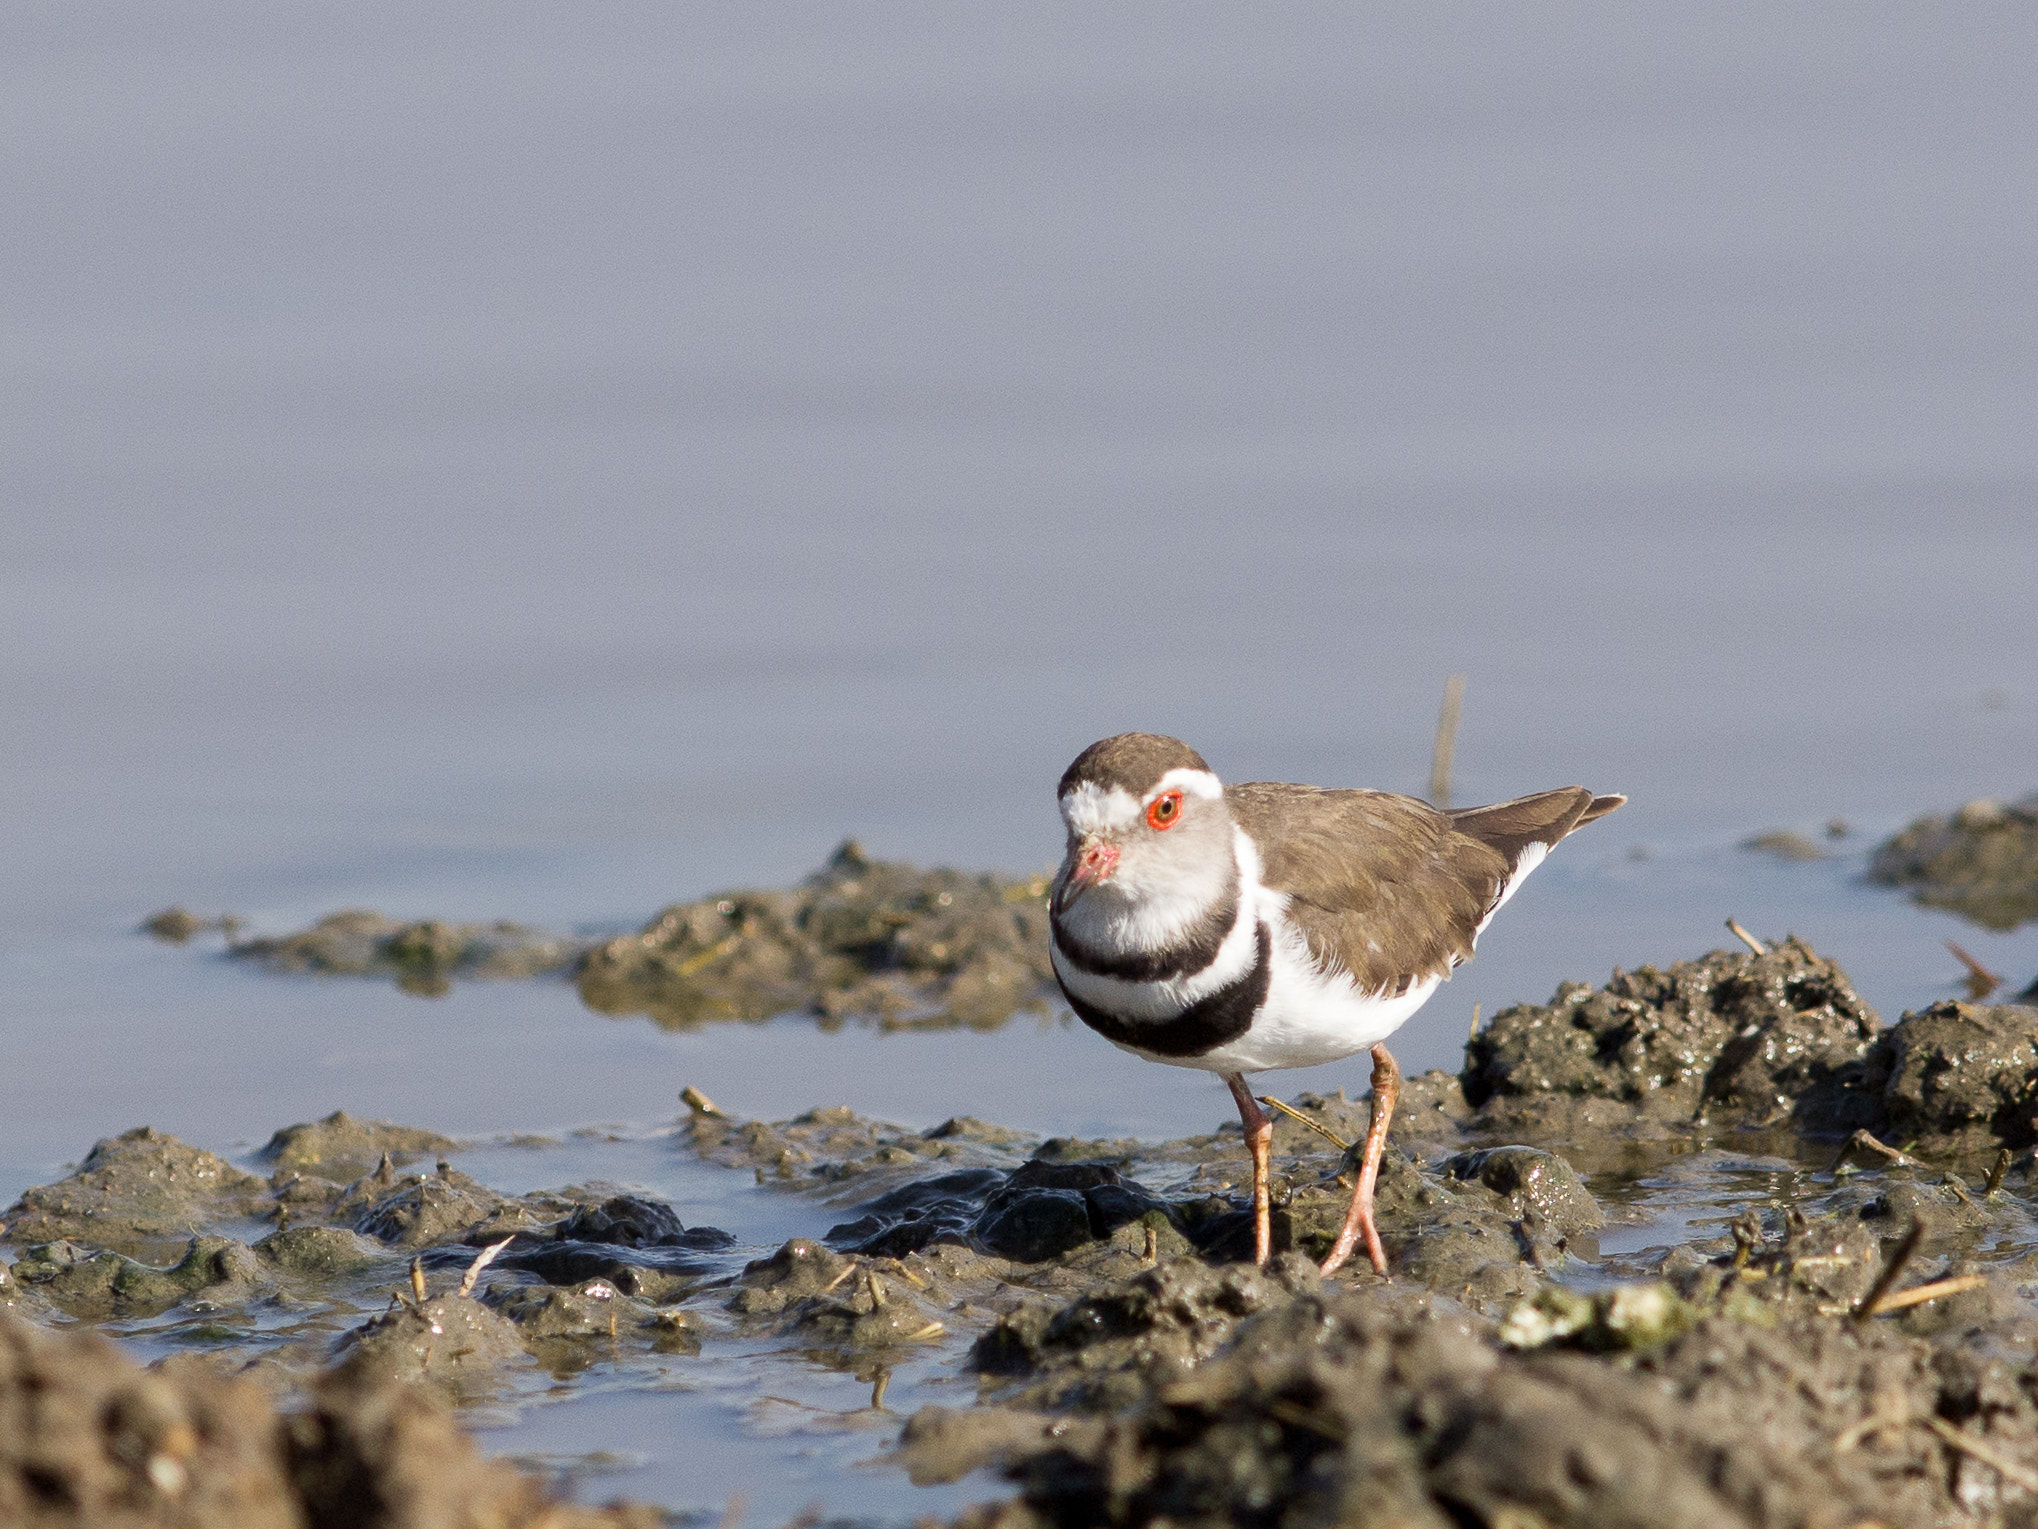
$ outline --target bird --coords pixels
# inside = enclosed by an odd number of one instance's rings
[[[1146,1060],[1218,1073],[1236,1100],[1251,1158],[1255,1262],[1271,1257],[1269,1170],[1272,1123],[1246,1083],[1247,1073],[1328,1063],[1370,1050],[1374,1108],[1350,1208],[1321,1269],[1333,1274],[1362,1242],[1376,1272],[1388,1272],[1374,1216],[1374,1188],[1402,1077],[1385,1043],[1474,952],[1478,936],[1552,848],[1572,831],[1619,808],[1627,798],[1568,786],[1481,807],[1447,810],[1391,792],[1268,782],[1224,784],[1197,751],[1173,736],[1129,731],[1092,743],[1068,766],[1057,788],[1067,847],[1048,893],[1051,968],[1073,1014],[1111,1043]]]

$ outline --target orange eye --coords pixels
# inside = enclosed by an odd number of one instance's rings
[[[1152,827],[1158,830],[1167,829],[1179,820],[1182,806],[1182,794],[1178,792],[1168,792],[1155,799],[1147,809],[1147,820]]]

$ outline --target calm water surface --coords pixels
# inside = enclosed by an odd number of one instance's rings
[[[1548,864],[1398,1044],[1408,1066],[1453,1065],[1471,1013],[1721,944],[1726,915],[1837,956],[1886,1017],[1956,990],[1949,934],[2021,984],[2038,972],[2038,929],[1991,936],[1858,883],[1865,847],[1921,810],[2038,789],[2038,287],[2038,27],[2025,7],[1652,10],[1598,6],[1527,21],[1132,7],[350,9],[342,16],[198,4],[152,11],[19,7],[0,23],[0,443],[0,814],[0,1195],[51,1177],[101,1136],[145,1121],[229,1153],[334,1107],[475,1136],[552,1131],[569,1145],[464,1164],[506,1188],[600,1176],[654,1188],[762,1248],[811,1225],[660,1137],[689,1081],[734,1111],[779,1117],[824,1102],[917,1124],[964,1112],[1044,1132],[1165,1136],[1210,1127],[1229,1107],[1214,1079],[1136,1063],[1069,1025],[1021,1018],[994,1035],[820,1035],[798,1018],[680,1035],[587,1014],[564,985],[464,986],[431,1003],[377,985],[273,980],[132,936],[139,917],[174,900],[282,930],[343,906],[587,928],[634,927],[666,900],[804,875],[848,832],[885,857],[1027,871],[1057,854],[1052,782],[1080,746],[1128,726],[1183,734],[1225,775],[1422,790],[1443,677],[1469,674],[1457,797],[1481,801],[1575,780],[1634,799]],[[588,1467],[581,1489],[715,1508],[738,1475],[760,1523],[816,1498],[893,1519],[954,1505],[868,1462],[889,1435],[861,1380],[730,1350],[496,1418],[494,1448]],[[1830,860],[1784,866],[1734,848],[1749,833],[1851,823]],[[895,1379],[893,1410],[969,1389],[949,1358]],[[1274,1084],[1362,1087],[1350,1064]]]

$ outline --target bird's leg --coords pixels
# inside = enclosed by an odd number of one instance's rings
[[[1262,1109],[1240,1073],[1226,1075],[1225,1079],[1238,1106],[1252,1163],[1252,1197],[1254,1220],[1254,1262],[1264,1267],[1271,1255],[1269,1169],[1272,1129],[1271,1117]]]
[[[1371,1047],[1373,1061],[1372,1084],[1373,1097],[1372,1116],[1353,1198],[1340,1235],[1320,1269],[1325,1276],[1334,1272],[1347,1260],[1362,1236],[1375,1271],[1385,1277],[1388,1267],[1373,1215],[1373,1197],[1389,1126],[1400,1088],[1401,1076],[1397,1065],[1383,1044]]]

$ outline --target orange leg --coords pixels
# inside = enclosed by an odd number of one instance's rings
[[[1263,1267],[1271,1257],[1269,1170],[1272,1128],[1271,1117],[1261,1108],[1242,1075],[1234,1073],[1224,1077],[1240,1110],[1246,1143],[1252,1160],[1252,1198],[1254,1217],[1254,1262]]]
[[[1363,1157],[1351,1205],[1336,1243],[1321,1266],[1321,1272],[1328,1276],[1344,1264],[1362,1237],[1375,1271],[1385,1277],[1388,1267],[1373,1215],[1374,1192],[1392,1114],[1398,1099],[1401,1077],[1397,1064],[1382,1044],[1370,1048],[1374,1064],[1372,1075],[1373,1104],[1371,1124],[1365,1141]]]

